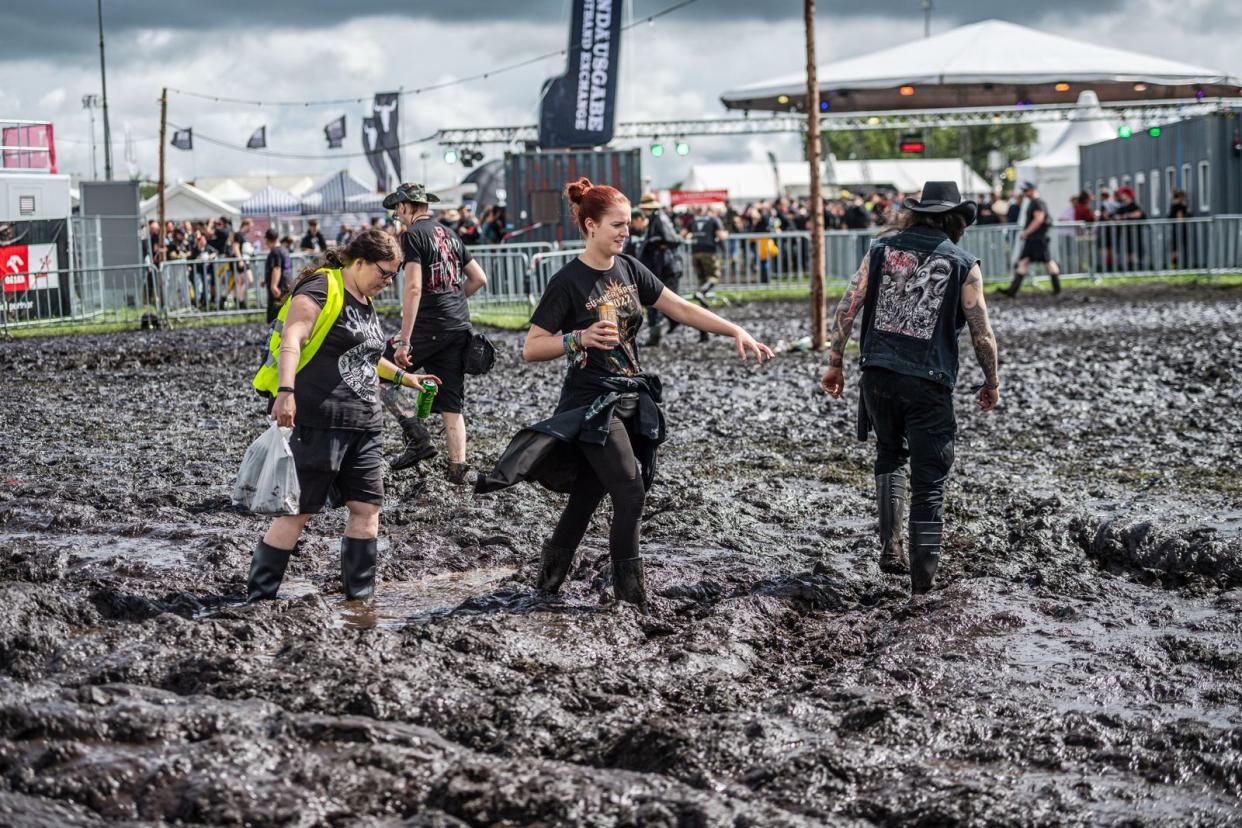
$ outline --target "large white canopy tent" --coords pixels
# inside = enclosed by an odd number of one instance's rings
[[[1242,88],[1237,80],[1215,69],[1066,38],[1000,20],[987,20],[909,43],[818,66],[820,94],[828,113],[1072,103],[1080,91],[1093,88],[1104,102],[1191,98],[1200,93],[1210,97],[1237,97]],[[725,91],[721,100],[730,110],[799,111],[805,107],[806,73],[801,71]]]
[[[911,158],[864,161],[831,159],[825,163],[821,181],[828,194],[834,189],[891,187],[902,192],[918,192],[927,180],[956,181],[962,193],[975,195],[988,192],[988,183],[960,159],[923,159]],[[777,195],[803,197],[810,191],[810,171],[806,162],[780,162],[775,167],[767,162],[715,163],[694,165],[682,185],[682,190],[728,190],[729,201],[733,203],[774,199]]]
[[[1063,215],[1069,206],[1069,199],[1081,190],[1079,173],[1080,159],[1080,147],[1117,138],[1115,124],[1104,116],[1095,93],[1089,90],[1081,94],[1078,101],[1079,107],[1074,113],[1064,131],[1047,151],[1037,156],[1015,163],[1018,180],[1035,182],[1053,217]]]
[[[182,182],[167,188],[165,195],[165,219],[170,221],[203,220],[225,216],[235,221],[240,215],[239,209],[204,192],[190,184]],[[159,198],[158,193],[140,203],[140,212],[147,220],[159,218]]]

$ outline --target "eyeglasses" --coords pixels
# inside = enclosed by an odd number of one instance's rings
[[[392,280],[397,276],[398,272],[397,270],[390,271],[386,270],[377,262],[373,262],[379,274],[384,281],[388,281]]]

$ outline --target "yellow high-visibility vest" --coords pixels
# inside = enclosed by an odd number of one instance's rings
[[[310,338],[302,349],[297,368],[299,372],[314,357],[342,310],[344,303],[344,289],[342,271],[338,269],[323,268],[318,271],[327,273],[327,299],[313,326]],[[274,397],[279,386],[278,369],[279,351],[283,329],[292,301],[287,301],[280,310],[269,335],[267,359],[252,380],[253,388]]]

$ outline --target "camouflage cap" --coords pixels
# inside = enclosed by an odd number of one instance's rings
[[[425,204],[439,202],[440,198],[436,194],[427,192],[424,184],[408,183],[402,183],[397,187],[396,191],[386,196],[383,201],[383,208],[392,210],[401,202],[418,203]]]

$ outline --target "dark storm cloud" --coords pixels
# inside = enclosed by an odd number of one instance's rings
[[[266,0],[256,3],[240,3],[235,0],[103,0],[106,35],[125,40],[142,30],[163,29],[221,39],[219,48],[227,52],[229,32],[270,28],[320,30],[348,21],[380,15],[466,24],[507,20],[561,25],[566,0],[457,0],[451,4],[424,0],[372,5],[371,10],[347,0]],[[17,14],[7,14],[4,60],[46,58],[86,64],[98,59],[95,4],[79,0],[42,0]],[[1062,21],[1109,12],[1134,4],[1138,0],[1042,0],[936,0],[932,19],[937,28],[996,17],[1030,25],[1052,18]],[[693,26],[740,20],[784,20],[802,17],[802,0],[699,0],[665,18],[668,22]],[[878,0],[866,4],[851,0],[819,0],[817,6],[820,23],[830,25],[832,16],[888,18],[905,15],[921,20],[920,0]],[[674,5],[677,0],[634,0],[634,15],[638,19]],[[0,0],[1,8],[17,0]]]

